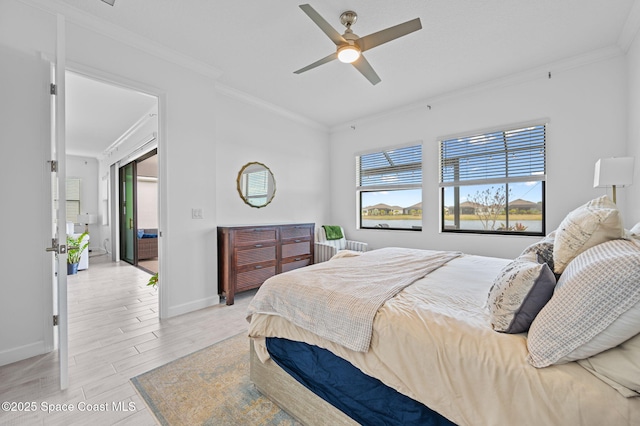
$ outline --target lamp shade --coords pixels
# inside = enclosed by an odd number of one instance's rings
[[[91,214],[87,213],[85,214],[81,214],[77,216],[77,223],[82,224],[93,224],[97,223],[98,218],[96,214]]]
[[[611,187],[617,186],[622,187],[627,186],[632,184],[633,177],[634,157],[613,157],[600,159],[595,163],[594,184],[594,188]]]

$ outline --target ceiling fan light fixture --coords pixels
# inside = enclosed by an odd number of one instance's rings
[[[356,46],[352,45],[346,45],[339,48],[337,54],[340,61],[344,63],[352,63],[356,61],[360,56],[361,52]]]

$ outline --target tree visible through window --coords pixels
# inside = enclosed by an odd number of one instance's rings
[[[360,228],[421,230],[422,226],[422,144],[403,147],[384,150],[360,155],[356,157],[357,191],[359,195]]]
[[[442,193],[442,231],[447,232],[506,233],[533,235],[544,235],[544,205],[546,172],[545,161],[546,125],[533,125],[514,129],[498,131],[456,138],[449,138],[440,142],[440,185]]]

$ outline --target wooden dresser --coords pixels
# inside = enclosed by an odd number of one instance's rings
[[[312,264],[314,257],[314,223],[298,224],[266,225],[252,226],[221,226],[217,228],[218,244],[218,284],[219,294],[226,298],[226,305],[233,305],[235,293],[257,288],[266,280],[274,275],[292,270]]]

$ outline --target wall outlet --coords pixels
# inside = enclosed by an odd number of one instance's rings
[[[192,219],[203,219],[203,209],[199,208],[192,208]]]

